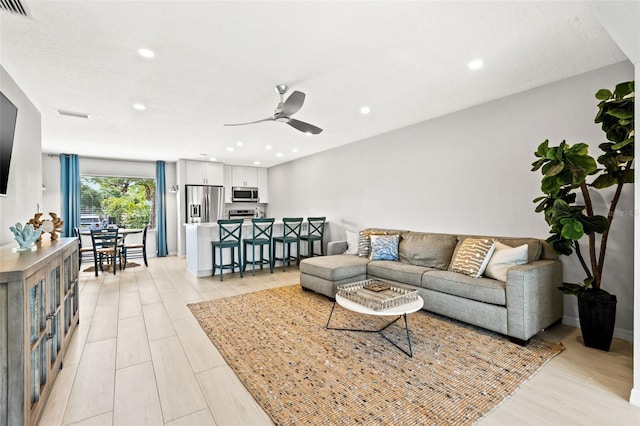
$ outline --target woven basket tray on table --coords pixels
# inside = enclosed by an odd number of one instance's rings
[[[401,286],[397,284],[387,282],[376,279],[370,279],[362,281],[337,286],[338,291],[337,295],[371,309],[378,311],[389,309],[408,303],[412,302],[418,299],[418,294],[417,290]]]

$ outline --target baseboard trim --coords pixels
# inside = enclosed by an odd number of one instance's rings
[[[614,330],[614,337],[617,338],[628,341],[633,342],[634,338],[633,331],[629,330],[623,329],[616,327]],[[562,324],[568,325],[573,327],[580,328],[579,319],[575,317],[563,316],[562,320]]]
[[[631,391],[629,402],[633,405],[638,406],[640,407],[640,389],[634,388]]]

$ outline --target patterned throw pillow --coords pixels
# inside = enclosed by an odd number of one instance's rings
[[[358,246],[358,256],[365,257],[369,258],[371,253],[371,242],[370,237],[373,235],[387,235],[387,232],[385,231],[373,229],[368,229],[363,231],[360,231],[359,235]]]
[[[371,248],[371,244],[369,234],[364,231],[359,231],[358,250],[358,256],[363,257],[369,257]]]
[[[370,260],[385,260],[398,261],[398,251],[399,235],[370,235],[371,247]]]
[[[495,248],[496,241],[492,239],[483,239],[467,238],[461,244],[450,266],[450,270],[454,272],[461,273],[474,277],[481,277]]]

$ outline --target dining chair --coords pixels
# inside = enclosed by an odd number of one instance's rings
[[[142,231],[142,238],[140,242],[128,243],[125,238],[122,250],[123,264],[123,269],[126,269],[128,260],[134,258],[142,258],[146,267],[148,267],[148,264],[146,248],[147,233],[149,226],[147,223],[144,227]]]
[[[259,219],[252,219],[252,237],[243,239],[243,272],[245,271],[248,263],[247,251],[247,247],[251,245],[252,256],[251,260],[253,275],[255,275],[255,265],[258,264],[262,270],[264,264],[269,264],[270,272],[273,273],[272,252],[272,232],[275,219],[273,218],[261,218]],[[259,261],[256,261],[256,247],[259,247],[260,253],[260,257]],[[266,245],[268,249],[267,252],[268,259],[264,259],[264,248]]]
[[[283,232],[282,236],[273,237],[272,258],[272,264],[279,260],[283,261],[282,262],[283,271],[285,271],[285,261],[290,267],[290,261],[294,258],[299,266],[300,258],[300,237],[303,218],[299,217],[300,218],[283,218]],[[282,257],[276,257],[278,243],[280,243],[282,247]],[[296,247],[295,257],[291,255],[291,244],[295,243]]]
[[[302,235],[300,238],[301,241],[307,241],[307,255],[304,257],[312,257],[315,255],[314,250],[314,243],[318,240],[320,243],[320,255],[324,257],[324,248],[323,239],[326,217],[308,217],[308,230],[306,235]]]
[[[212,275],[215,276],[216,268],[220,269],[220,280],[223,281],[223,269],[231,269],[233,274],[238,266],[241,278],[243,275],[241,256],[242,226],[244,219],[221,219],[217,221],[219,229],[219,241],[212,241],[213,263],[213,271]],[[224,265],[223,254],[223,249],[231,248],[231,262]],[[220,259],[218,264],[216,260],[216,249],[218,250]],[[236,248],[238,253],[238,261],[235,260],[235,254]]]
[[[113,229],[91,229],[91,236],[93,245],[94,261],[95,276],[98,277],[98,265],[103,272],[103,262],[106,260],[109,265],[113,267],[113,273],[116,274],[116,264],[117,264],[121,254],[120,249],[121,248],[120,241],[118,234],[119,230],[117,228]]]
[[[73,235],[78,238],[79,244],[78,269],[82,269],[81,268],[82,263],[87,262],[94,262],[94,251],[92,246],[90,247],[83,246],[82,241],[82,236],[78,227],[73,227]]]

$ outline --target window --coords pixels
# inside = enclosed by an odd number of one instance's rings
[[[81,229],[104,227],[108,225],[115,225],[121,228],[142,228],[147,224],[155,228],[155,179],[149,178],[119,177],[87,176],[81,176],[80,180],[81,186]]]

